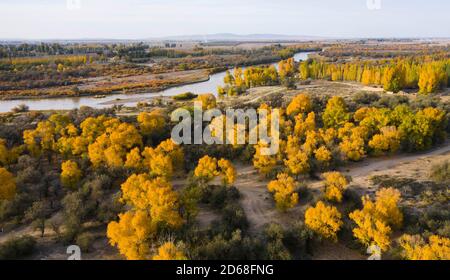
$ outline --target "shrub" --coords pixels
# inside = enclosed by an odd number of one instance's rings
[[[364,92],[359,92],[354,95],[353,100],[355,103],[360,104],[370,105],[375,102],[376,102],[381,98],[378,94],[374,93]]]
[[[231,232],[237,229],[243,230],[244,231],[248,229],[249,225],[247,218],[244,211],[240,206],[239,204],[231,204],[226,206],[223,210],[222,218],[224,230],[226,232]]]
[[[93,242],[95,241],[95,237],[93,234],[89,233],[81,233],[76,239],[76,243],[80,248],[82,252],[88,252],[91,250]]]
[[[190,92],[186,92],[186,93],[179,94],[175,96],[173,96],[173,99],[179,101],[191,100],[197,98],[198,95],[194,94]]]
[[[221,260],[248,260],[265,259],[265,251],[263,245],[259,240],[244,236],[240,230],[237,230],[232,233],[230,238],[226,238],[221,234],[215,236],[210,240],[203,243],[198,247],[193,250],[193,255],[194,259]]]
[[[14,113],[18,113],[27,112],[29,111],[29,107],[25,104],[21,104],[15,107],[11,110]]]
[[[278,224],[270,224],[265,227],[264,233],[264,238],[266,242],[267,259],[272,260],[291,260],[291,255],[289,251],[285,246],[283,242],[285,232],[282,227]]]
[[[23,258],[33,253],[36,244],[36,240],[30,236],[26,235],[21,237],[15,237],[8,240],[0,246],[0,260],[14,260]]]
[[[432,167],[431,172],[431,178],[435,181],[439,183],[445,183],[449,184],[450,182],[450,161],[446,161],[443,163],[439,164]]]

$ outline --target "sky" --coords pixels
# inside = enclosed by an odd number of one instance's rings
[[[178,35],[227,33],[244,34],[275,34],[298,35],[343,38],[396,37],[450,37],[450,1],[445,0],[267,0],[0,0],[0,39],[86,39],[90,38],[117,39],[142,39]]]

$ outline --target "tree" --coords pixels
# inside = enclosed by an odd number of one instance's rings
[[[374,155],[380,155],[385,152],[394,153],[399,149],[401,142],[401,135],[395,126],[390,127],[383,127],[380,134],[375,134],[368,144],[373,151]]]
[[[343,224],[342,220],[342,216],[336,207],[330,206],[325,205],[323,202],[319,201],[315,207],[311,207],[306,210],[305,215],[305,222],[306,226],[323,237],[337,242],[337,234],[342,226]]]
[[[204,110],[208,110],[216,108],[216,99],[214,95],[212,94],[201,94],[203,95],[199,95],[197,100],[202,103],[202,109]]]
[[[151,181],[146,174],[142,174],[138,175],[134,174],[128,178],[126,182],[121,185],[122,193],[122,201],[127,203],[135,209],[149,211],[152,221],[156,223],[163,223],[174,228],[178,227],[182,224],[182,220],[179,214],[178,194],[173,189],[170,183],[164,179],[159,177]]]
[[[183,252],[183,251],[178,248],[177,247],[173,242],[167,242],[163,244],[158,248],[158,254],[153,257],[153,260],[187,260],[187,258]]]
[[[313,131],[315,130],[316,126],[315,118],[315,114],[316,113],[313,112],[309,113],[305,119],[304,120],[302,114],[297,115],[295,118],[294,135],[303,138],[307,135],[308,132]]]
[[[289,169],[290,173],[297,176],[297,175],[304,174],[308,173],[310,169],[309,157],[307,153],[302,150],[300,146],[300,138],[293,136],[288,136],[288,140],[286,150],[286,155],[287,159],[284,162],[285,166]]]
[[[291,208],[295,207],[298,202],[298,193],[295,192],[296,184],[294,179],[285,173],[280,173],[282,174],[278,174],[277,179],[272,181],[268,184],[268,188],[269,192],[274,193],[274,197],[276,204],[276,206],[279,210],[284,212]]]
[[[363,197],[363,209],[350,213],[349,217],[356,223],[357,227],[353,229],[354,236],[363,244],[367,246],[374,245],[379,246],[382,251],[386,251],[390,245],[390,235],[393,227],[399,228],[401,225],[403,220],[403,216],[398,206],[400,198],[400,191],[390,188],[379,190],[376,194],[376,199],[375,203],[371,201],[369,197]]]
[[[415,235],[417,236],[405,235],[400,238],[399,242],[402,249],[402,255],[405,259],[412,260],[450,260],[450,238],[442,237],[437,235],[433,235],[429,237],[428,244],[421,236]]]
[[[368,213],[364,213],[363,211],[358,210],[351,213],[350,218],[356,223],[358,227],[353,229],[354,237],[358,239],[361,243],[368,247],[368,246],[375,245],[379,247],[382,251],[386,251],[390,245],[390,238],[389,236],[392,232],[391,228],[382,221],[378,220],[373,216]]]
[[[156,229],[151,217],[147,211],[142,210],[130,211],[119,215],[119,222],[114,221],[109,223],[107,229],[107,236],[111,245],[118,247],[120,253],[125,256],[129,260],[144,260],[149,258],[150,248],[149,239]]]
[[[333,96],[328,102],[322,117],[324,124],[326,128],[338,128],[344,124],[350,119],[350,115],[347,111],[346,105],[343,97]]]
[[[0,188],[0,201],[3,200],[12,200],[14,197],[16,193],[16,184],[15,179],[12,173],[8,172],[5,168],[0,168],[0,183],[1,181]]]
[[[230,185],[231,185],[235,182],[236,176],[236,171],[234,167],[231,162],[225,159],[222,159],[218,161],[218,166],[220,170],[220,174],[222,175],[222,181],[225,186]]]
[[[329,172],[324,174],[323,174],[325,178],[325,198],[330,201],[342,202],[343,194],[343,193],[346,188],[348,184],[348,182],[346,178],[339,172]]]
[[[307,94],[302,93],[294,97],[294,98],[288,106],[286,112],[288,115],[293,116],[295,115],[307,113],[311,111],[311,107],[312,107],[310,98]]]
[[[180,170],[184,169],[184,154],[183,149],[180,145],[175,143],[172,139],[168,139],[160,143],[156,149],[157,152],[160,152],[170,157],[172,161],[172,165],[175,170]]]
[[[6,145],[6,140],[0,138],[0,164],[4,165],[2,166],[9,164],[10,162],[10,153]]]
[[[129,152],[126,157],[125,167],[136,170],[140,170],[143,169],[143,158],[142,160],[140,149],[137,147],[136,147]]]
[[[49,217],[50,219],[50,217],[52,213],[47,201],[38,201],[33,203],[31,207],[29,208],[25,214],[26,219],[31,220],[33,225],[35,228],[40,230],[41,232],[41,237],[44,237],[45,230],[46,226],[46,222]]]
[[[306,79],[310,78],[310,69],[307,61],[305,61],[301,63],[299,69],[300,74],[300,78],[303,80],[308,80]]]
[[[214,179],[214,177],[218,176],[219,174],[217,170],[217,159],[212,157],[206,156],[204,156],[204,157],[200,159],[196,168],[194,171],[194,176],[202,181],[202,182],[207,183]]]
[[[143,154],[144,158],[143,163],[145,168],[149,169],[149,174],[154,177],[158,177],[171,178],[173,174],[173,162],[170,156],[157,149],[149,148],[151,147],[145,147]]]
[[[141,133],[146,136],[157,136],[161,135],[164,130],[166,123],[165,118],[161,111],[159,110],[155,110],[150,113],[143,112],[138,115],[137,120],[138,121]]]
[[[107,127],[104,133],[95,139],[95,143],[88,145],[88,156],[95,168],[103,164],[109,167],[118,168],[123,167],[126,159],[127,152],[137,146],[142,147],[142,138],[135,126],[127,123],[118,123],[108,120],[102,125]],[[110,124],[113,122],[114,125]]]
[[[254,167],[258,170],[260,174],[267,176],[274,170],[277,165],[278,161],[276,155],[264,155],[261,151],[261,149],[270,147],[269,146],[269,145],[262,141],[259,141],[257,145],[255,145],[255,150],[256,150],[255,154],[253,158],[253,163]]]
[[[359,161],[366,155],[365,148],[365,139],[367,132],[365,127],[354,127],[354,123],[346,123],[343,127],[339,129],[338,133],[339,137],[343,141],[339,144],[339,148],[344,158],[350,160],[355,161]]]
[[[418,84],[419,88],[419,92],[423,94],[433,93],[442,86],[447,85],[447,75],[444,69],[440,66],[435,63],[434,64],[428,63],[421,68]]]
[[[384,188],[377,191],[376,195],[375,212],[379,219],[383,220],[389,225],[395,228],[400,228],[403,222],[403,215],[398,207],[401,197],[400,191],[392,188]]]
[[[283,80],[294,75],[295,71],[295,63],[294,58],[290,58],[286,60],[284,60],[279,62],[278,68],[278,72],[280,76],[281,79]]]
[[[389,91],[391,91],[395,93],[399,92],[403,87],[404,83],[404,75],[402,67],[400,65],[396,65],[394,66],[390,66],[385,68],[382,81],[384,89],[384,90]]]
[[[180,215],[179,200],[178,193],[174,191],[172,185],[163,178],[156,178],[150,182],[146,194],[150,207],[150,211],[153,222],[160,224],[162,223],[172,228],[178,228],[184,223]]]
[[[79,168],[77,163],[69,160],[62,163],[61,169],[62,169],[61,175],[60,177],[62,185],[67,188],[71,189],[75,189],[77,185],[81,179],[82,175],[82,171]]]
[[[288,159],[286,161],[285,159],[285,164],[288,168],[291,174],[296,175],[305,174],[309,172],[310,168],[309,159],[308,154],[300,150],[299,149],[297,153],[288,153],[287,155]]]
[[[332,153],[328,150],[326,146],[322,146],[317,149],[314,152],[315,159],[319,162],[320,166],[321,166],[324,168],[328,167],[329,164],[332,159]]]
[[[446,121],[445,114],[442,110],[436,108],[428,107],[413,114],[412,112],[400,108],[398,114],[403,117],[400,124],[399,129],[402,136],[403,144],[404,148],[409,151],[423,150],[431,147],[435,143],[441,142],[445,137],[445,125]]]

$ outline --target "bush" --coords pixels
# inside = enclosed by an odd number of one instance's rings
[[[301,222],[296,222],[290,227],[285,231],[284,242],[286,246],[293,254],[297,259],[305,259],[309,258],[312,252],[313,244],[314,233],[309,229]]]
[[[357,104],[371,105],[372,103],[376,102],[381,98],[378,94],[374,93],[364,92],[357,92],[353,97],[353,101]]]
[[[202,202],[210,204],[212,208],[219,210],[223,208],[228,204],[237,201],[240,197],[239,191],[235,187],[215,186],[208,186],[204,191],[202,195]]]
[[[185,92],[187,93],[184,93],[174,96],[173,97],[174,100],[181,101],[191,100],[198,97],[197,96],[197,95],[190,92]]]
[[[250,260],[265,259],[265,252],[263,244],[257,239],[243,236],[241,230],[237,230],[232,233],[230,238],[226,238],[221,234],[216,235],[212,239],[205,242],[202,242],[200,246],[192,250],[194,259],[221,260]]]
[[[21,104],[15,107],[11,110],[14,113],[20,113],[27,112],[29,111],[29,107],[28,106],[24,104]]]
[[[76,243],[80,248],[82,252],[88,252],[91,250],[93,242],[95,241],[95,237],[93,234],[89,233],[81,233],[76,239]]]
[[[226,206],[223,210],[222,219],[223,225],[223,229],[217,228],[223,232],[232,232],[237,229],[244,231],[248,230],[249,224],[247,218],[244,211],[240,206],[240,205],[236,203],[237,204],[231,204]]]
[[[264,238],[266,242],[266,251],[268,260],[289,260],[292,258],[290,253],[284,244],[283,241],[285,233],[283,229],[280,225],[276,224],[268,224],[264,231]]]
[[[36,240],[30,236],[26,235],[21,237],[15,237],[8,240],[0,246],[0,260],[15,260],[23,258],[32,254],[34,250],[36,244]]]
[[[436,182],[441,183],[445,183],[450,184],[450,161],[446,161],[443,163],[439,164],[432,167],[431,172],[431,178]]]

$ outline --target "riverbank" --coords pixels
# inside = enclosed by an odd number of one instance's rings
[[[0,100],[6,101],[11,100],[46,99],[68,97],[66,98],[87,97],[96,97],[104,95],[125,94],[137,94],[141,93],[162,91],[172,87],[177,87],[201,82],[208,81],[210,76],[210,69],[203,69],[199,70],[195,70],[171,72],[160,74],[152,74],[138,75],[116,78],[112,78],[108,76],[89,78],[76,86],[69,86],[28,90],[21,90],[19,94],[17,90],[11,91],[3,91],[0,96]]]
[[[32,98],[17,98],[0,101],[0,112],[8,112],[20,105],[25,104],[31,110],[41,111],[50,110],[70,110],[86,106],[96,108],[104,108],[109,107],[117,103],[111,101],[124,100],[128,101],[118,103],[129,106],[135,106],[137,102],[152,98],[159,96],[172,96],[187,92],[191,92],[196,94],[209,93],[217,94],[217,87],[223,84],[224,77],[226,72],[224,71],[210,75],[209,69],[203,69],[201,70],[195,70],[183,71],[160,74],[150,74],[117,78],[106,77],[90,78],[85,85],[78,87],[79,91],[77,95],[49,95],[32,96]],[[126,93],[117,90],[112,90],[107,93],[101,92],[95,89],[118,86],[129,83],[144,83],[151,80],[165,81],[165,84],[153,85],[153,87],[143,87],[128,88]],[[296,61],[307,59],[310,52],[303,52],[293,55]],[[79,92],[88,91],[96,93],[81,95]],[[277,61],[271,65],[278,65]],[[49,98],[42,98],[42,96],[46,96]]]

